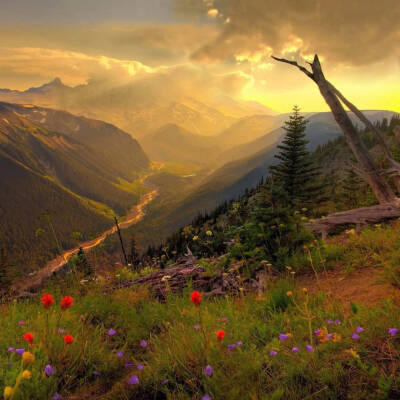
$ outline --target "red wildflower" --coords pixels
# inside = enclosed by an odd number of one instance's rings
[[[52,295],[47,293],[41,297],[41,302],[44,308],[48,308],[52,305],[54,301]]]
[[[199,306],[201,303],[202,299],[202,295],[201,293],[197,291],[193,291],[190,298],[191,302],[197,306]]]
[[[70,344],[74,341],[74,337],[72,335],[68,334],[64,336],[64,340],[65,344]]]
[[[227,333],[223,330],[218,330],[220,331],[217,331],[216,335],[218,340],[221,341],[223,340],[226,334]]]
[[[24,336],[24,338],[28,343],[32,344],[34,339],[34,335],[31,333],[27,332]]]
[[[73,298],[70,296],[65,296],[61,301],[61,307],[64,311],[65,310],[69,308],[73,305]]]

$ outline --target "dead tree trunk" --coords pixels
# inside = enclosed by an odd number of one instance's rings
[[[312,71],[307,70],[296,62],[272,56],[275,60],[293,65],[298,68],[317,84],[321,94],[326,102],[329,106],[336,121],[343,132],[348,143],[358,162],[356,168],[356,172],[369,184],[380,204],[390,204],[396,207],[400,207],[400,200],[396,195],[384,177],[381,170],[379,169],[350,119],[341,102],[342,101],[368,128],[372,129],[377,136],[387,158],[390,162],[391,170],[396,172],[400,171],[400,165],[393,160],[382,135],[356,107],[352,104],[329,82],[325,78],[317,55],[315,55],[313,62],[309,63]],[[345,223],[345,218],[340,218],[340,224]],[[333,226],[334,222],[331,217],[329,226]],[[349,224],[353,218],[349,217]],[[348,217],[352,212],[348,212]]]

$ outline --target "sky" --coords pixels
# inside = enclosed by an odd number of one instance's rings
[[[96,82],[119,85],[143,78],[146,83],[168,81],[177,91],[202,93],[206,96],[227,95],[240,99],[257,101],[279,112],[289,112],[295,103],[305,111],[319,111],[328,109],[314,83],[298,70],[288,65],[275,62],[270,56],[274,55],[295,60],[304,65],[316,52],[320,57],[326,77],[351,101],[363,109],[387,109],[400,112],[400,0],[236,0],[2,0],[0,16],[0,87],[21,90],[40,85],[57,77],[70,86]]]

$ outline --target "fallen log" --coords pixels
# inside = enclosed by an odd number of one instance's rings
[[[400,217],[400,205],[397,203],[386,203],[388,204],[383,204],[340,212],[331,214],[326,217],[318,219],[305,225],[313,232],[322,234],[322,237],[325,239],[329,231],[336,227],[345,225],[354,224],[358,232],[362,227],[368,224],[374,224]]]

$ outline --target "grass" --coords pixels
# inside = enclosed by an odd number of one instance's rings
[[[194,164],[184,163],[168,162],[163,166],[162,170],[173,175],[182,176],[192,175],[196,175],[201,171],[205,168],[204,167]]]
[[[138,276],[122,269],[115,277],[81,284],[75,274],[58,282],[50,282],[46,292],[53,294],[55,302],[47,310],[41,305],[39,296],[2,305],[0,315],[0,390],[14,386],[19,378],[20,383],[12,399],[51,399],[56,393],[81,399],[202,399],[206,394],[215,399],[396,399],[400,397],[400,332],[389,332],[389,328],[400,328],[400,306],[387,299],[374,307],[353,303],[348,307],[321,292],[311,295],[307,289],[298,287],[295,277],[287,272],[279,279],[269,280],[265,291],[259,296],[253,293],[204,299],[199,307],[190,302],[191,284],[180,294],[168,294],[166,303],[161,303],[144,287],[110,290],[121,282]],[[315,268],[332,267],[358,263],[362,268],[368,259],[383,270],[397,267],[399,234],[397,224],[368,228],[359,236],[350,233],[332,239],[325,247],[317,243],[309,249]],[[9,347],[22,348],[33,353],[35,357],[34,363],[22,365],[21,356],[9,351]],[[69,294],[75,299],[72,307],[63,311],[60,307],[60,299]],[[33,344],[26,343],[23,335],[30,331],[34,336]],[[70,333],[75,339],[71,344],[64,344],[63,336]],[[52,366],[54,374],[48,377],[43,373],[47,364]],[[218,329],[227,332],[222,341],[217,340]],[[31,371],[30,379],[21,379],[24,370]],[[207,364],[213,369],[210,377],[204,373]],[[117,332],[110,337],[110,328]]]

